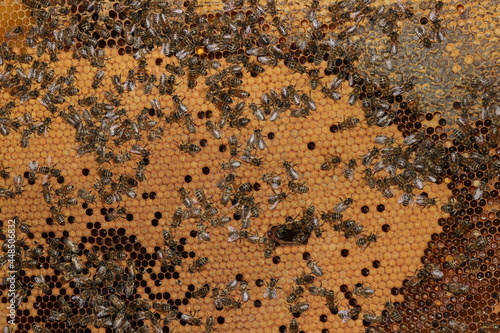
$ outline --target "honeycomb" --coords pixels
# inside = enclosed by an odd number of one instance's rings
[[[500,3],[493,1],[309,1],[133,1],[26,0],[1,2],[0,89],[1,178],[0,183],[1,299],[0,323],[6,332],[223,332],[498,332],[498,245],[500,170],[498,136],[500,109],[497,81]]]

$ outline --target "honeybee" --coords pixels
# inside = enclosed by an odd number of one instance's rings
[[[321,164],[320,169],[324,171],[326,171],[330,170],[340,164],[341,160],[340,157],[336,156],[325,156],[325,161]]]
[[[357,284],[354,288],[354,293],[355,295],[367,298],[371,297],[375,292],[376,291],[368,287],[363,287],[363,284]]]
[[[193,263],[189,266],[188,271],[189,273],[193,273],[197,272],[209,262],[209,258],[207,257],[202,257],[193,261]]]
[[[293,180],[297,180],[299,177],[299,173],[294,169],[294,165],[290,162],[289,161],[285,161],[283,164],[283,166],[285,169],[289,178],[290,178]]]
[[[386,302],[385,304],[385,308],[388,312],[388,314],[394,321],[399,322],[402,320],[402,317],[399,311],[392,302]]]
[[[345,211],[346,209],[350,207],[353,202],[353,199],[351,198],[347,198],[335,206],[334,211],[336,213],[341,213]]]
[[[301,314],[305,312],[309,309],[310,306],[309,303],[301,302],[302,303],[298,303],[289,307],[289,311],[293,314]]]
[[[275,278],[271,276],[270,281],[265,283],[267,284],[267,286],[265,291],[264,294],[264,298],[275,299],[277,299],[277,289],[282,289],[279,287],[277,287],[277,285],[279,278]]]
[[[344,177],[352,181],[354,178],[354,174],[357,163],[355,159],[350,159],[343,172]]]
[[[360,306],[356,306],[354,307],[339,311],[338,314],[339,318],[342,319],[342,323],[346,323],[351,319],[354,317],[356,317],[360,312],[361,311]]]
[[[469,326],[466,324],[461,322],[454,319],[450,319],[448,322],[448,327],[454,331],[455,332],[467,332]]]
[[[273,190],[277,190],[281,184],[281,177],[277,175],[274,174],[274,172],[270,173],[267,173],[262,176],[262,180],[269,185],[270,185]]]
[[[487,246],[488,246],[489,241],[488,243],[487,239],[482,236],[479,236],[475,241],[475,242],[468,245],[467,246],[466,248],[468,252],[473,252],[481,250]]]
[[[447,285],[447,290],[455,295],[465,294],[469,292],[470,290],[470,286],[466,284],[452,282]]]
[[[307,267],[311,270],[312,274],[317,275],[315,276],[321,277],[323,274],[323,270],[318,266],[316,262],[312,260],[308,260],[307,265]]]

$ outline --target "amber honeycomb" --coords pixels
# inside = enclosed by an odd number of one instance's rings
[[[109,205],[100,200],[60,209],[67,223],[58,226],[42,196],[43,174],[37,173],[33,185],[29,178],[29,160],[61,170],[61,176],[48,179],[54,190],[72,184],[76,190],[67,197],[76,197],[76,191],[83,188],[98,196],[94,186],[101,166],[113,171],[115,182],[119,174],[134,175],[140,156],[121,164],[97,164],[94,153],[79,155],[75,130],[56,113],[54,117],[35,97],[20,105],[11,88],[2,88],[2,105],[14,100],[16,104],[8,117],[15,120],[29,113],[36,122],[52,116],[52,125],[45,135],[31,135],[26,149],[20,146],[21,132],[27,125],[20,119],[21,129],[2,137],[2,164],[12,174],[0,187],[11,190],[14,175],[23,175],[23,193],[12,199],[2,198],[2,240],[6,239],[7,221],[17,215],[31,227],[27,234],[18,233],[28,247],[44,246],[36,267],[19,269],[18,290],[26,290],[26,296],[16,312],[14,332],[39,331],[41,326],[52,332],[120,331],[90,323],[70,323],[76,318],[98,314],[88,300],[80,309],[70,297],[91,293],[75,281],[64,282],[63,273],[50,266],[49,243],[59,236],[76,242],[84,276],[95,279],[97,268],[84,256],[91,251],[100,252],[100,259],[107,260],[113,251],[123,251],[137,270],[132,294],[127,298],[119,290],[130,275],[130,270],[116,273],[113,285],[99,284],[93,297],[103,294],[109,307],[109,295],[117,295],[130,304],[136,297],[177,306],[180,313],[202,318],[202,328],[191,325],[179,316],[167,325],[162,322],[165,314],[152,308],[153,319],[136,318],[143,309],[126,313],[134,330],[146,324],[152,333],[156,323],[161,332],[204,330],[206,318],[211,315],[219,332],[285,332],[295,316],[303,332],[459,332],[458,323],[467,325],[466,332],[491,331],[497,322],[498,276],[497,264],[498,191],[500,184],[494,162],[498,162],[498,118],[481,117],[481,103],[487,96],[477,96],[471,101],[470,81],[475,77],[491,80],[492,92],[496,91],[494,80],[498,66],[498,2],[444,3],[440,13],[445,39],[427,48],[414,29],[423,26],[428,32],[435,1],[405,4],[415,15],[397,22],[397,54],[386,51],[391,42],[381,28],[370,25],[368,18],[360,20],[351,41],[361,40],[362,48],[353,65],[368,83],[382,73],[390,76],[391,88],[412,77],[415,88],[396,97],[392,105],[399,111],[389,126],[368,126],[362,102],[349,103],[349,95],[357,92],[345,81],[338,90],[343,97],[338,102],[325,98],[320,90],[336,76],[323,74],[327,63],[313,64],[315,50],[300,46],[311,27],[307,14],[313,4],[277,1],[277,14],[286,22],[290,36],[280,37],[267,12],[261,15],[256,26],[284,48],[293,51],[300,64],[320,70],[320,89],[311,89],[310,76],[292,71],[283,61],[255,76],[244,70],[241,88],[250,93],[244,110],[251,123],[241,129],[224,127],[221,139],[214,139],[205,128],[207,119],[217,123],[221,114],[206,98],[205,76],[199,77],[197,87],[189,90],[187,74],[178,78],[174,94],[182,97],[195,123],[197,133],[189,133],[182,123],[159,123],[166,130],[161,138],[148,143],[146,131],[138,144],[147,144],[146,179],[135,188],[137,199],[123,195],[123,201]],[[161,267],[157,250],[165,247],[161,231],[170,227],[175,210],[183,206],[177,189],[184,186],[194,199],[196,189],[203,189],[219,210],[218,216],[232,216],[229,226],[239,227],[237,209],[221,206],[217,182],[230,172],[221,169],[220,163],[230,161],[229,136],[236,135],[243,144],[257,128],[262,128],[267,149],[255,152],[263,161],[261,168],[244,164],[235,171],[237,186],[248,181],[261,213],[251,221],[249,233],[265,236],[270,226],[284,224],[285,218],[302,216],[306,208],[314,204],[318,216],[348,197],[354,202],[343,214],[363,225],[365,234],[375,233],[379,239],[364,250],[355,245],[356,237],[348,239],[325,223],[321,237],[310,235],[307,245],[279,245],[269,259],[264,258],[264,246],[242,241],[228,242],[228,227],[209,227],[210,241],[199,241],[196,230],[197,219],[185,219],[178,228],[170,228],[182,257],[182,265]],[[456,172],[447,164],[434,182],[426,182],[423,190],[429,198],[436,198],[437,204],[427,207],[397,203],[403,192],[394,185],[391,199],[367,185],[360,159],[373,148],[376,134],[395,138],[395,146],[406,148],[403,139],[422,129],[429,140],[446,148],[445,158],[458,151],[466,159],[483,146],[456,138],[465,109],[470,115],[471,136],[484,135],[491,159],[474,168],[463,163]],[[74,45],[57,51],[58,61],[51,62],[49,53],[34,58],[48,63],[56,77],[65,76],[70,67],[76,67],[74,86],[80,90],[77,96],[67,96],[60,109],[75,105],[81,97],[94,96],[104,102],[106,90],[115,93],[111,78],[119,74],[123,83],[130,69],[137,71],[138,61],[133,59],[135,51],[124,35],[108,26],[109,38],[94,34],[97,49],[105,49],[104,83],[96,89],[90,88],[97,69],[86,59],[73,57],[86,44],[77,38]],[[285,112],[275,121],[257,121],[248,108],[249,103],[261,104],[261,95],[290,85],[310,96],[318,106],[307,118],[292,118]],[[311,295],[307,290],[299,300],[289,304],[285,298],[296,286],[293,279],[310,271],[306,264],[308,259],[316,260],[325,273],[313,285],[334,290],[339,310],[360,308],[361,312],[345,323],[325,306],[325,298]],[[227,281],[247,280],[251,299],[238,309],[214,307],[212,288],[223,289]],[[145,93],[139,88],[118,95],[131,120],[156,97],[167,115],[175,107],[171,96]],[[36,23],[28,7],[38,2],[7,2],[0,4],[3,34],[22,24],[26,31]],[[232,19],[250,14],[248,6],[232,10],[233,2],[201,2],[195,11],[214,24],[229,10]],[[67,16],[62,15],[59,27],[67,27],[71,16],[96,22],[99,18],[90,2],[50,2],[50,6],[69,8]],[[271,210],[267,201],[274,191],[261,180],[263,174],[272,172],[279,174],[290,197]],[[158,46],[145,56],[147,73],[160,77],[167,64],[179,65],[177,58],[164,56]],[[287,177],[282,165],[284,160],[291,161],[310,190],[304,194],[291,194],[286,187]],[[334,3],[320,3],[317,16],[325,20],[319,30],[331,37],[355,24],[334,22],[327,8]],[[98,2],[102,14],[126,25],[134,11],[119,2]],[[25,44],[25,32],[16,37],[12,33],[4,39],[15,53],[35,55],[36,51]],[[440,280],[428,276],[413,286],[416,270],[431,262],[445,275]],[[225,69],[229,52],[208,52],[201,47],[194,51],[203,58],[218,60]],[[70,318],[50,321],[51,311],[61,311],[60,295],[70,302]],[[270,276],[278,278],[277,300],[263,297]],[[339,155],[342,164],[326,172],[319,169],[326,156]],[[191,155],[179,151],[178,145],[188,140],[201,146],[201,153]],[[210,262],[197,273],[188,273],[189,264],[199,257],[208,257]],[[373,297],[365,298],[352,294],[355,285],[360,283],[375,290]],[[359,161],[352,181],[343,177],[344,169],[350,158]],[[467,260],[455,268],[449,266],[464,253],[478,259],[476,270]],[[470,286],[466,294],[455,295],[447,289],[454,281]],[[208,283],[211,290],[206,298],[193,299],[190,292]],[[362,317],[370,312],[387,318],[383,324],[368,324]],[[105,217],[107,212],[126,206],[127,214],[110,222]],[[486,176],[492,176],[481,199],[473,200],[474,193]],[[288,306],[307,302],[310,308],[301,315],[289,313]],[[344,130],[337,127],[350,116],[361,120],[359,126]],[[394,301],[402,320],[391,318],[383,304]],[[467,250],[482,235],[488,242],[488,246],[476,251]],[[420,113],[415,114],[403,106],[417,96]],[[2,314],[10,300],[7,286],[1,287]],[[52,291],[46,294],[34,281],[41,274]],[[134,141],[117,146],[108,144],[119,155],[130,149]],[[440,207],[448,202],[463,203],[450,214]],[[400,4],[376,2],[369,6],[397,8]],[[490,93],[490,109],[498,108],[498,97]],[[337,72],[350,62],[340,57]],[[459,232],[464,220],[469,221],[469,229]],[[187,2],[174,5],[185,10],[191,5]],[[15,64],[27,72],[30,64]],[[269,4],[260,2],[260,6],[269,12]],[[237,289],[229,295],[240,300]],[[6,326],[7,311],[0,322]]]

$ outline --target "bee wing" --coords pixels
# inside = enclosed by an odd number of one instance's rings
[[[338,313],[338,316],[342,319],[342,323],[344,324],[348,322],[351,318],[348,309],[344,310],[340,310]]]

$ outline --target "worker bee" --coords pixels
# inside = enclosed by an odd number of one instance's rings
[[[369,323],[374,324],[383,324],[385,321],[385,317],[383,316],[379,316],[373,313],[369,313],[371,312],[367,313],[364,313],[363,316],[363,320]],[[373,332],[376,333],[378,332]],[[371,325],[370,327],[372,327]]]
[[[198,145],[191,143],[188,141],[187,143],[183,143],[179,145],[179,149],[183,152],[187,153],[191,155],[197,154],[197,153],[201,152],[201,148]]]
[[[207,231],[206,233],[207,226],[206,226],[202,223],[198,223],[196,224],[197,230],[197,238],[203,241],[210,241],[210,235]]]
[[[326,299],[326,305],[329,310],[332,314],[338,314],[339,312],[337,304],[338,303],[336,299],[335,295],[330,295],[325,297]]]
[[[390,137],[383,135],[377,135],[375,138],[375,142],[379,144],[388,145],[390,145],[394,143],[395,141],[394,137]]]
[[[393,320],[397,322],[400,322],[402,319],[401,313],[399,312],[393,302],[386,302],[385,304],[385,308],[388,312],[389,317]]]
[[[357,284],[354,288],[354,294],[357,296],[359,296],[367,298],[371,297],[375,292],[376,291],[368,287],[363,287],[363,284]]]
[[[365,166],[369,166],[378,155],[379,153],[379,148],[378,150],[375,146],[371,151],[363,156],[362,160],[362,164]]]
[[[197,326],[201,326],[202,322],[200,318],[196,318],[193,313],[189,314],[181,314],[180,319],[190,325]]]
[[[305,312],[309,309],[310,306],[309,303],[301,302],[302,303],[298,303],[289,307],[289,311],[293,314],[301,314]]]
[[[417,195],[415,198],[415,202],[420,205],[427,208],[436,204],[436,198],[430,198],[426,196],[422,195]]]
[[[300,194],[306,193],[310,190],[309,189],[305,183],[300,183],[292,181],[289,181],[288,186],[291,191],[295,193]]]
[[[447,285],[447,290],[455,295],[465,294],[469,292],[470,290],[470,286],[466,284],[452,282]]]
[[[342,310],[338,311],[338,315],[341,320],[342,318],[342,323],[344,324],[348,322],[351,319],[358,316],[361,310],[360,306],[355,306],[355,307]]]
[[[304,292],[304,288],[300,286],[296,287],[298,288],[293,288],[293,289],[292,293],[288,294],[286,299],[288,303],[293,303],[300,297],[301,297]]]
[[[344,177],[352,181],[354,177],[354,174],[357,163],[355,159],[350,159],[343,172]]]
[[[270,205],[270,209],[272,209],[276,208],[279,203],[285,200],[289,196],[284,192],[279,192],[279,193],[272,195],[268,198],[268,202],[271,206]]]
[[[281,184],[281,177],[277,175],[274,174],[274,172],[270,173],[267,173],[262,176],[262,180],[269,185],[270,185],[273,190],[277,190]]]
[[[348,198],[336,205],[336,206],[334,209],[335,213],[341,213],[345,211],[346,209],[350,207],[353,202],[353,200],[352,198]]]
[[[488,244],[489,243],[485,237],[481,236],[479,236],[474,242],[468,245],[467,244],[466,250],[469,252],[473,252],[481,250],[485,248]]]
[[[221,163],[221,168],[224,170],[234,170],[240,167],[242,163],[239,161],[233,160],[229,160],[231,161]]]
[[[299,177],[299,173],[294,169],[294,165],[290,162],[289,161],[285,161],[283,164],[283,166],[285,169],[289,178],[290,178],[293,180],[297,180]]]
[[[246,239],[248,236],[248,231],[242,229],[242,230],[237,229],[231,226],[228,226],[229,231],[229,235],[228,242],[232,242],[238,239]]]
[[[359,123],[359,119],[354,117],[348,117],[337,125],[339,130],[346,130],[355,128]]]
[[[267,286],[265,291],[264,294],[264,298],[275,299],[277,299],[277,289],[282,289],[279,287],[277,287],[277,285],[279,278],[275,278],[271,276],[270,281],[265,283],[267,284]]]
[[[360,247],[364,249],[368,247],[371,243],[376,242],[377,238],[378,237],[374,234],[369,234],[371,235],[362,235],[356,240],[355,244],[359,247]]]
[[[312,274],[317,275],[315,276],[321,277],[323,274],[323,270],[316,264],[318,263],[312,260],[308,260],[307,265],[307,267],[311,270]]]
[[[295,283],[299,285],[311,284],[314,283],[315,279],[315,276],[310,274],[306,274],[299,276],[294,279]]]
[[[112,78],[112,83],[117,93],[121,94],[124,92],[124,88],[121,82],[121,80],[120,76],[116,75],[115,74]]]
[[[340,157],[336,156],[330,156],[332,155],[328,156],[325,156],[325,160],[324,163],[321,164],[320,169],[324,171],[330,170],[338,165],[341,161]]]

